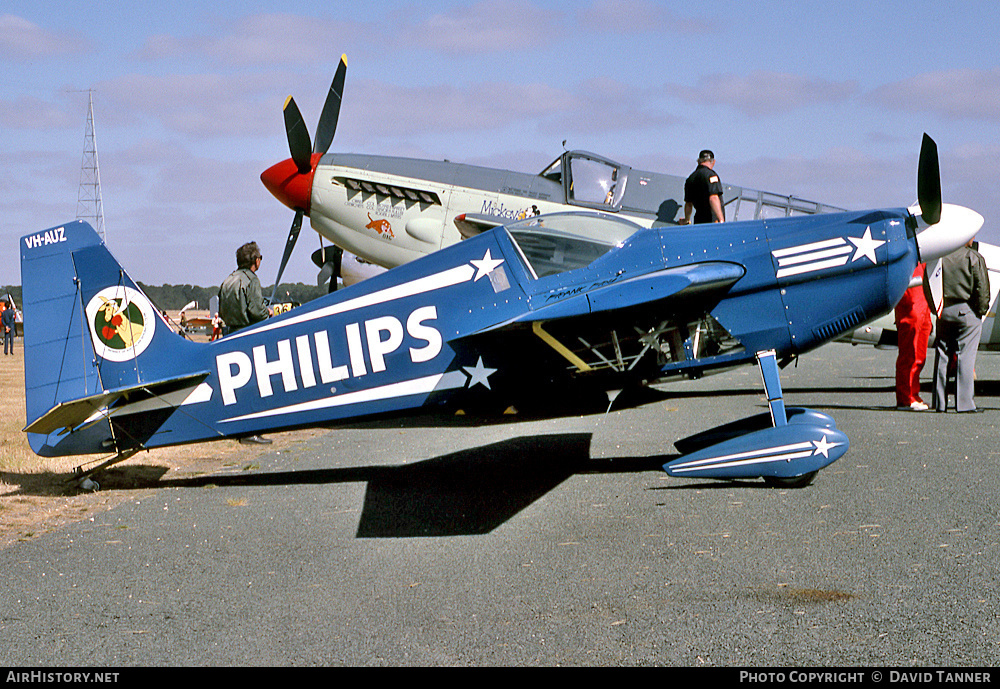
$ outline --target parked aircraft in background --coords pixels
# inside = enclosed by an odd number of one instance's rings
[[[346,284],[382,271],[373,266],[394,267],[436,251],[484,229],[541,214],[574,210],[608,213],[647,227],[673,226],[683,215],[685,177],[641,171],[587,151],[565,151],[538,175],[455,163],[371,155],[328,153],[336,130],[346,77],[346,55],[341,60],[326,100],[313,143],[293,97],[285,100],[284,118],[291,157],[271,167],[260,176],[266,188],[295,214],[278,273],[277,284],[301,230],[303,216],[309,216],[312,228],[324,239],[347,252],[338,271],[339,252],[330,248],[316,250],[312,259],[323,268],[320,281],[343,272]],[[841,210],[835,207],[726,184],[724,196],[728,220],[762,219]]]
[[[925,135],[918,174],[919,209],[899,208],[702,226],[697,233],[671,226],[643,227],[618,214],[583,212],[540,215],[486,230],[449,247],[211,343],[191,343],[162,325],[149,301],[88,225],[78,222],[21,239],[24,306],[32,322],[25,343],[26,430],[31,448],[43,457],[113,452],[106,466],[143,449],[317,425],[367,416],[442,412],[512,404],[552,410],[544,401],[573,399],[591,392],[614,391],[671,377],[690,377],[755,361],[761,370],[770,412],[674,442],[683,455],[663,465],[670,476],[727,479],[760,477],[776,485],[801,486],[848,450],[848,439],[828,415],[809,409],[785,409],[778,366],[891,309],[904,291],[918,262],[946,255],[973,237],[984,221],[973,210],[942,204],[935,144]]]

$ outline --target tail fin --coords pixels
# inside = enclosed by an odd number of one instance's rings
[[[114,447],[114,433],[106,417],[92,414],[109,403],[108,392],[122,392],[170,379],[184,362],[183,349],[194,345],[175,334],[87,223],[78,221],[23,237],[20,245],[23,288],[26,416],[29,443],[35,452],[46,456],[106,451]],[[52,432],[52,423],[39,421],[60,407],[60,432]],[[75,428],[86,420],[85,428]]]

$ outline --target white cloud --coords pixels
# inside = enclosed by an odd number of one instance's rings
[[[0,100],[0,124],[6,130],[39,130],[43,131],[81,126],[80,113],[69,113],[65,104],[56,104],[30,96],[21,96],[13,100],[8,101]]]
[[[421,46],[446,53],[476,54],[486,51],[511,50],[534,45],[545,46],[563,36],[559,14],[523,0],[493,0],[455,8],[446,13],[436,14],[406,30],[404,43]]]
[[[312,65],[326,63],[336,64],[341,54],[359,43],[358,37],[368,35],[376,30],[371,24],[343,22],[302,15],[276,14],[260,14],[243,17],[226,27],[207,27],[204,35],[181,36],[161,34],[150,36],[134,56],[138,59],[147,61],[186,58],[210,61],[215,64],[236,67],[286,65]]]
[[[167,131],[202,137],[237,135],[242,136],[269,135],[281,130],[280,104],[267,80],[252,76],[231,76],[219,74],[173,74],[163,75],[130,74],[98,85],[97,89],[104,101],[103,106],[120,126],[141,125],[149,121],[158,121]]]
[[[673,126],[682,120],[661,108],[661,94],[629,85],[608,77],[598,77],[584,82],[574,90],[575,102],[572,107],[564,109],[543,124],[542,131],[563,136],[569,133],[579,133],[594,134],[610,132],[630,132],[654,127],[661,130]]]
[[[749,75],[715,74],[700,77],[695,87],[668,84],[669,91],[691,102],[709,105],[723,105],[731,107],[752,117],[760,117],[777,114],[820,103],[837,103],[846,101],[858,91],[857,83],[853,81],[836,82],[794,74],[757,71]]]
[[[991,70],[959,69],[925,73],[875,89],[866,95],[866,100],[885,109],[921,113],[933,113],[949,119],[978,119],[995,122],[1000,120],[1000,67]]]
[[[355,41],[357,36],[372,31],[372,25],[342,22],[313,17],[278,14],[266,14],[247,17],[238,22],[234,30],[207,44],[207,53],[224,64],[243,65],[301,64],[312,65],[330,62],[334,64],[347,49],[349,42]]]
[[[481,83],[467,87],[440,85],[428,87],[409,87],[377,81],[359,81],[352,85],[351,106],[342,113],[343,125],[353,131],[369,131],[377,135],[392,136],[498,128],[563,112],[579,105],[579,99],[568,91],[543,84]]]
[[[0,58],[15,62],[26,62],[42,58],[80,53],[89,49],[89,43],[81,35],[48,31],[35,24],[14,14],[0,15]]]
[[[582,24],[593,31],[623,34],[654,33],[663,34],[668,33],[698,35],[711,34],[719,30],[718,22],[702,18],[683,16],[666,7],[646,0],[597,0],[579,11],[579,18]]]
[[[458,86],[444,84],[427,87],[408,87],[377,81],[359,81],[351,85],[350,106],[343,111],[341,122],[345,132],[365,132],[384,137],[410,137],[453,132],[508,132],[512,126],[523,134],[542,133],[547,138],[564,138],[569,134],[603,134],[609,132],[629,132],[653,127],[662,128],[676,124],[680,120],[663,110],[661,94],[632,86],[607,77],[600,77],[577,84],[557,86],[537,82],[524,84],[497,82]]]

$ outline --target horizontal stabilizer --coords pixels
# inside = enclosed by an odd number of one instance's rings
[[[102,392],[74,400],[61,402],[23,429],[25,432],[46,435],[59,431],[67,432],[87,422],[113,415],[140,411],[138,404],[146,402],[145,408],[152,406],[164,408],[175,405],[164,397],[183,390],[192,392],[209,376],[208,371]],[[159,404],[148,405],[148,400],[160,400]]]

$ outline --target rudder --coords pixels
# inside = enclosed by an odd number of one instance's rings
[[[100,239],[88,224],[78,221],[22,237],[20,243],[20,252],[24,317],[26,421],[30,423],[60,401],[88,395],[100,390],[97,369],[85,364],[93,358],[86,353],[90,348],[89,338],[85,338],[85,328],[79,282],[73,264],[73,252],[100,244]]]
[[[167,379],[184,364],[184,347],[194,346],[173,331],[87,223],[78,221],[23,237],[20,245],[25,321],[25,375],[26,421],[29,426],[58,405],[110,391]],[[100,420],[75,433],[28,433],[29,444],[36,453],[46,455],[102,451],[108,448],[107,437],[114,436],[106,420]]]

